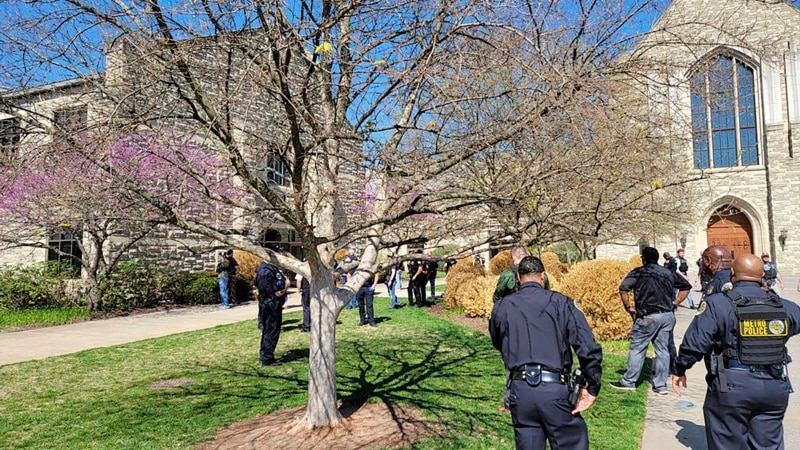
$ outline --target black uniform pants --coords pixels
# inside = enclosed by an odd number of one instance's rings
[[[260,361],[263,363],[269,363],[275,360],[274,352],[279,340],[282,321],[282,314],[283,300],[272,300],[270,301],[263,301],[259,302],[262,323],[261,329],[260,354]]]
[[[427,278],[417,278],[416,280],[411,282],[411,284],[413,287],[413,293],[416,305],[417,306],[425,306],[426,302],[426,290]]]
[[[583,418],[579,415],[571,415],[572,408],[569,404],[568,399],[569,392],[566,385],[555,383],[542,383],[535,387],[530,387],[525,380],[512,380],[509,395],[509,405],[515,433],[516,446],[517,450],[540,450],[545,448],[545,440],[549,441],[551,449],[588,450],[588,430]]]
[[[725,393],[719,392],[719,378],[715,379],[707,392],[703,408],[707,441],[709,450],[733,450],[760,449],[783,450],[783,419],[789,401],[788,383],[761,371],[753,372],[737,369],[727,369],[725,373],[729,390]]]
[[[301,292],[301,303],[303,314],[302,325],[301,329],[306,331],[310,330],[310,292],[307,288]]]

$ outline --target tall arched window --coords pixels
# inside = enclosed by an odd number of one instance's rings
[[[756,118],[754,69],[736,57],[721,55],[710,60],[694,73],[691,82],[692,123],[693,139],[694,167],[699,169],[708,168],[758,165],[758,146]]]

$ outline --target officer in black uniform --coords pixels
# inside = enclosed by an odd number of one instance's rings
[[[595,339],[582,312],[578,310],[573,301],[562,294],[544,289],[544,265],[538,257],[526,256],[519,264],[517,273],[521,284],[520,289],[494,305],[489,325],[493,345],[500,351],[508,374],[506,401],[511,413],[517,449],[545,449],[545,439],[550,442],[550,448],[577,449],[588,449],[587,427],[580,413],[591,406],[600,390],[602,349]],[[568,382],[572,368],[572,349],[576,354],[587,385],[580,390],[574,405],[570,403]]]
[[[409,263],[409,273],[408,271],[410,290],[409,303],[413,305],[414,304],[419,307],[426,306],[426,287],[428,280],[427,270],[428,268],[426,263],[420,260],[415,260]],[[411,300],[411,295],[413,295],[414,301]]]
[[[706,379],[708,386],[703,409],[709,450],[752,449],[783,449],[783,419],[791,390],[786,369],[788,361],[785,344],[789,337],[800,333],[800,306],[761,289],[762,263],[757,256],[749,254],[737,257],[733,264],[733,288],[727,291],[710,295],[701,304],[683,339],[673,373],[673,388],[680,396],[680,387],[686,387],[686,370],[703,358],[708,372]]]
[[[703,292],[703,299],[710,295],[730,289],[731,285],[731,265],[732,259],[730,251],[725,246],[710,246],[702,253],[702,262],[703,268],[706,273],[711,275],[711,279],[707,283]]]
[[[259,300],[259,311],[258,318],[261,332],[260,349],[259,353],[261,365],[266,366],[281,365],[275,357],[274,352],[279,340],[282,322],[282,312],[286,299],[288,285],[284,276],[280,271],[278,267],[263,260],[257,269],[254,284],[258,290]],[[267,234],[267,241],[277,241],[281,238],[273,234]],[[277,245],[270,243],[268,249],[277,252]]]

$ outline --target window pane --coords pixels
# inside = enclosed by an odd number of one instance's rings
[[[709,167],[708,142],[708,138],[705,132],[695,133],[693,141],[694,155],[694,164],[695,168],[701,169]]]
[[[756,123],[755,108],[754,81],[754,77],[753,70],[740,62],[737,62],[738,101],[740,127],[754,127]]]
[[[740,138],[742,149],[742,165],[746,166],[751,165],[758,165],[757,136],[755,127],[749,127],[747,128],[742,128],[740,132]]]
[[[82,238],[82,233],[68,228],[61,228],[54,231],[49,240],[48,261],[55,261],[70,265],[72,266],[72,272],[75,277],[80,276],[82,252],[78,243]]]
[[[0,120],[0,153],[8,155],[12,155],[16,153],[20,140],[21,140],[22,130],[19,125],[19,120],[15,118]]]
[[[736,153],[735,130],[724,130],[720,131],[712,131],[712,142],[714,158],[714,167],[731,167],[737,165]]]
[[[709,168],[707,124],[707,104],[705,100],[706,93],[705,73],[702,72],[695,75],[691,81],[691,97],[692,119],[694,167],[700,169]]]

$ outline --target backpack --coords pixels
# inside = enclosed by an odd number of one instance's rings
[[[220,273],[224,271],[227,271],[230,265],[230,261],[226,258],[217,263],[217,264],[215,268],[216,273]]]
[[[687,261],[683,258],[678,259],[680,260],[679,271],[684,274],[688,272],[688,266]]]

